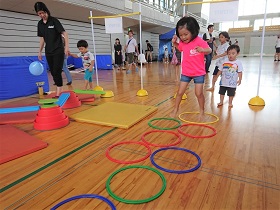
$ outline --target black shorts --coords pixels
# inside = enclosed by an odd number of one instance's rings
[[[218,65],[217,67],[216,65],[212,75],[217,75],[219,71]]]
[[[276,53],[280,53],[280,47],[279,47],[277,48],[276,49]]]
[[[226,91],[227,92],[227,96],[235,96],[236,88],[221,86],[220,85],[219,94],[221,95],[225,95]]]

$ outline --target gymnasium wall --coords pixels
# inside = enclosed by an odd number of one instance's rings
[[[240,47],[240,55],[253,56],[259,56],[261,52],[262,37],[260,36],[252,36],[252,34],[247,36],[239,37],[241,36],[235,37],[235,36],[230,34],[230,36],[233,43],[235,39],[237,39]],[[277,36],[265,36],[264,39],[263,55],[266,56],[273,56],[275,52],[275,47]]]
[[[0,42],[1,40],[0,49],[0,57],[15,56],[33,56],[38,54],[39,44],[39,37],[37,37],[37,24],[39,20],[40,20],[38,16],[18,13],[0,10]],[[59,19],[68,33],[69,35],[69,43],[70,51],[74,53],[78,53],[78,48],[77,50],[76,44],[78,40],[83,39],[87,40],[89,44],[89,50],[93,52],[93,43],[92,39],[91,26],[90,22],[86,23],[72,21],[61,19]],[[98,25],[94,25],[95,38],[96,46],[95,44],[97,54],[111,54],[110,35],[105,33],[105,27]]]

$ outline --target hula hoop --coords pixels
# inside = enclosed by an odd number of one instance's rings
[[[110,175],[110,176],[106,182],[106,189],[110,196],[117,200],[118,201],[129,204],[140,204],[149,202],[157,198],[165,191],[166,187],[166,180],[162,173],[159,171],[155,169],[148,166],[134,165],[130,166],[129,166],[122,168],[121,168]],[[154,172],[158,175],[159,175],[163,183],[163,185],[160,191],[155,195],[149,198],[140,200],[132,200],[124,199],[114,194],[110,188],[110,183],[113,177],[120,172],[132,168],[142,168],[150,170]]]
[[[159,147],[168,147],[176,145],[180,143],[181,143],[182,140],[180,135],[172,131],[158,130],[151,130],[153,131],[149,131],[145,133],[141,136],[142,141],[147,144],[152,146]],[[178,140],[177,142],[170,144],[163,145],[159,144],[154,144],[150,143],[145,140],[145,136],[151,133],[156,133],[154,132],[159,132],[170,133],[176,136],[177,136]]]
[[[209,138],[215,136],[217,133],[216,129],[208,125],[202,124],[184,124],[179,127],[181,128],[178,128],[178,132],[183,135],[188,137],[195,138]],[[203,136],[196,136],[188,134],[182,131],[182,127],[186,127],[184,126],[199,126],[208,128],[212,130],[213,132],[212,134]]]
[[[163,171],[171,173],[175,173],[179,174],[188,173],[197,170],[201,165],[201,160],[199,156],[194,152],[190,150],[184,148],[174,147],[170,147],[166,148],[163,148],[159,149],[152,153],[152,156],[151,154],[150,159],[153,165],[159,169]],[[159,152],[165,150],[172,150],[170,149],[177,150],[181,150],[190,153],[196,157],[198,161],[198,164],[194,167],[190,169],[186,170],[172,170],[164,168],[155,163],[154,158],[155,155]]]
[[[126,142],[120,142],[116,144],[110,146],[106,151],[106,157],[110,160],[117,163],[125,164],[129,164],[136,163],[142,161],[146,159],[150,156],[151,152],[152,152],[149,146],[144,143],[140,142],[128,141],[124,141]],[[147,155],[137,160],[125,161],[120,160],[112,158],[109,154],[110,150],[115,147],[119,145],[123,145],[121,144],[138,144],[143,146],[147,148],[148,152]]]
[[[99,195],[93,194],[83,194],[81,195],[76,196],[72,197],[71,197],[57,204],[53,207],[52,206],[51,210],[55,210],[59,207],[70,201],[82,198],[96,198],[101,200],[108,204],[111,208],[112,210],[116,210],[116,207],[115,206],[111,201],[104,197]]]
[[[181,115],[186,114],[199,114],[199,112],[184,112],[180,114],[179,117],[180,120],[187,123],[200,124],[211,124],[215,123],[219,121],[219,117],[213,114],[209,113],[204,113],[207,115],[212,116],[216,118],[216,120],[208,122],[195,122],[184,120],[181,116]]]
[[[181,125],[181,121],[174,118],[155,118],[151,120],[148,122],[148,124],[149,126],[155,129],[162,130],[172,130],[180,127]],[[153,123],[150,123],[157,120],[169,120],[174,121],[178,123],[179,124],[173,127],[168,128],[167,126],[167,128],[155,126],[151,124]]]

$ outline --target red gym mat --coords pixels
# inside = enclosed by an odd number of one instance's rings
[[[8,124],[25,123],[33,123],[36,117],[36,115],[38,111],[34,111],[32,112],[28,112],[14,113],[4,114],[0,114],[0,124]]]
[[[38,111],[33,111],[31,112],[22,112],[16,113],[0,114],[0,124],[8,124],[27,123],[33,123],[36,117],[36,115]],[[38,101],[38,99],[26,99],[28,100],[23,100],[21,101],[8,103],[0,106],[2,108],[23,107],[26,106],[35,106],[39,104],[37,102],[33,102],[33,100]]]
[[[0,125],[0,137],[1,135],[0,142],[0,164],[4,163],[9,161],[23,156],[44,148],[48,146],[48,144],[44,142],[37,138],[30,135],[25,132],[18,129],[10,125]]]

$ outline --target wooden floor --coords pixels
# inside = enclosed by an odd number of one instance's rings
[[[209,125],[216,129],[217,133],[214,137],[197,139],[181,135],[182,142],[176,146],[193,151],[198,154],[201,159],[202,163],[200,168],[190,173],[179,174],[169,173],[159,170],[164,176],[167,182],[166,188],[163,194],[153,201],[142,204],[127,204],[116,200],[107,193],[105,184],[111,174],[117,170],[128,165],[112,162],[105,155],[106,150],[110,145],[123,141],[141,141],[141,137],[145,132],[153,130],[148,124],[149,119],[168,117],[174,105],[173,97],[178,85],[176,70],[171,64],[155,63],[145,65],[143,69],[144,89],[148,91],[149,95],[145,97],[137,97],[136,93],[140,88],[140,78],[139,73],[126,74],[125,71],[99,71],[99,85],[106,90],[112,90],[116,96],[109,98],[96,98],[95,102],[84,103],[81,107],[64,110],[68,116],[110,101],[144,105],[157,106],[158,110],[127,130],[123,129],[92,124],[76,122],[72,120],[68,126],[56,130],[40,132],[34,129],[32,124],[16,124],[15,126],[31,135],[41,139],[49,144],[47,148],[6,163],[0,165],[1,195],[0,205],[1,209],[49,209],[58,203],[70,197],[83,194],[97,194],[105,197],[112,201],[118,210],[172,210],[195,209],[280,209],[280,62],[273,63],[273,58],[264,58],[261,75],[259,96],[265,100],[266,105],[253,107],[248,105],[249,100],[257,95],[257,88],[260,58],[240,58],[244,66],[244,71],[242,83],[237,90],[232,109],[228,109],[226,96],[225,105],[218,108],[219,96],[217,86],[214,93],[205,91],[205,111],[219,117],[219,121]],[[162,187],[162,182],[159,176],[151,170],[137,168],[132,168],[116,174],[113,178],[110,185],[113,192],[118,196],[125,199],[136,200],[146,199],[158,193]],[[197,159],[192,155],[183,151],[165,150],[154,155],[155,162],[162,167],[172,170],[186,170],[193,167],[197,164]],[[138,145],[131,144],[114,147],[109,154],[115,159],[132,160],[143,158],[147,153],[147,148]],[[64,205],[58,209],[111,209],[108,205],[98,199],[80,199]],[[186,92],[188,98],[181,103],[180,112],[193,112],[198,111],[198,104],[194,94],[194,86],[192,82]],[[170,133],[151,133],[144,139],[155,144],[169,144],[177,141],[177,136]],[[38,95],[4,101],[0,102],[2,106],[17,103],[27,105],[38,101]],[[189,127],[182,128],[183,131],[193,135],[206,135],[211,134],[212,130],[202,127]],[[72,74],[74,79],[72,87],[80,90],[83,86],[83,74]],[[163,120],[153,123],[157,126],[175,126],[177,122]],[[149,159],[130,165],[141,165],[155,168]],[[184,119],[193,121],[197,118],[195,114],[183,114]],[[205,87],[209,87],[211,76],[210,72],[206,77]],[[50,88],[54,90],[53,82],[50,78]],[[207,121],[214,121],[215,117],[208,117]],[[152,152],[160,148],[151,146]]]

